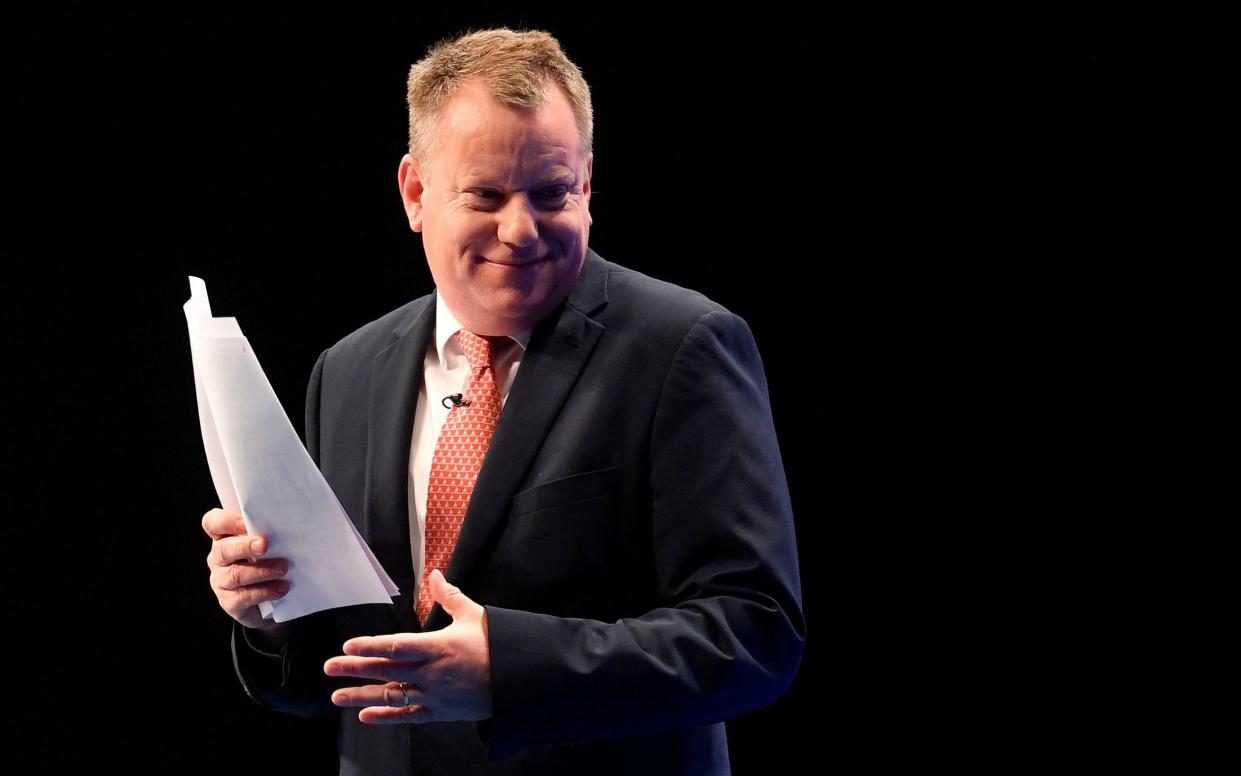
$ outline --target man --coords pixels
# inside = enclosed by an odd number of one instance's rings
[[[213,588],[233,624],[234,662],[245,691],[263,705],[306,716],[337,710],[341,774],[728,773],[724,720],[763,706],[786,691],[799,664],[805,635],[791,511],[759,356],[745,322],[701,295],[614,265],[588,249],[592,121],[588,86],[550,34],[489,29],[438,45],[410,70],[410,151],[400,164],[398,181],[410,227],[421,236],[436,290],[360,328],[322,353],[311,374],[306,411],[306,446],[347,512],[402,592],[392,605],[344,606],[279,625],[261,620],[256,604],[283,596],[286,559],[264,557],[264,538],[247,536],[239,515],[215,509],[204,515]]]

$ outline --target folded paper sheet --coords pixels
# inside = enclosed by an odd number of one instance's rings
[[[388,603],[400,592],[365,543],[300,440],[234,317],[213,318],[204,281],[190,276],[191,297],[185,304],[201,428],[210,470],[222,508],[241,512],[248,532],[268,537],[267,558],[288,558],[290,590],[282,599],[259,604],[263,617],[280,623],[324,609],[364,603]]]

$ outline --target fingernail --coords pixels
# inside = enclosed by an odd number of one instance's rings
[[[281,576],[287,573],[287,568],[283,565],[274,567],[274,573]]]
[[[250,543],[250,547],[253,552],[261,552],[262,548],[262,539],[255,539]]]
[[[289,582],[280,581],[275,586],[276,590],[280,593],[284,593],[288,591],[289,587]]]

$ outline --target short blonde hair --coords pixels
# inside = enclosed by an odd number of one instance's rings
[[[573,110],[584,151],[590,153],[593,140],[593,116],[589,88],[579,68],[566,56],[555,37],[544,31],[514,31],[505,27],[465,33],[454,39],[445,39],[433,45],[424,57],[411,67],[407,84],[407,100],[409,112],[409,153],[420,165],[428,159],[441,110],[465,79],[480,78],[497,101],[514,107],[539,108],[546,98],[548,84],[554,84],[562,88]]]

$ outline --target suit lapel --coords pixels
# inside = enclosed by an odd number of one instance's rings
[[[394,331],[394,340],[373,358],[369,412],[364,523],[362,531],[377,558],[399,588],[401,594],[392,605],[392,612],[404,632],[420,630],[413,606],[414,575],[409,534],[408,477],[410,447],[424,360],[434,326],[436,296],[434,292],[420,308],[415,308],[405,322]]]

